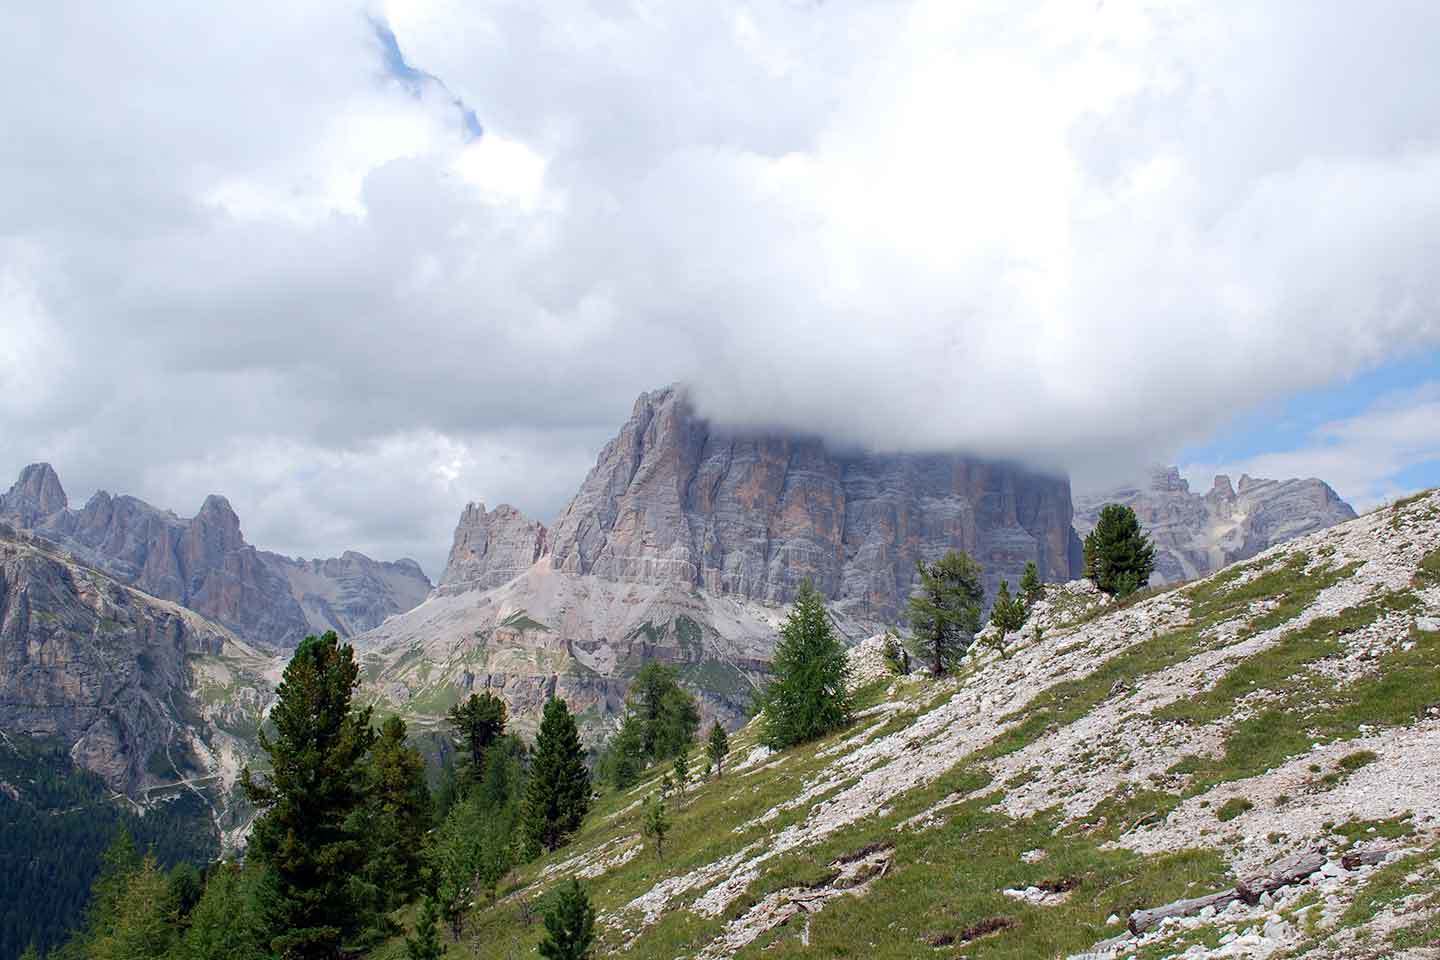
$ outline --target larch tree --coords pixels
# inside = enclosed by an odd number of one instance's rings
[[[933,674],[940,677],[966,650],[979,627],[984,595],[980,566],[966,554],[951,550],[938,561],[931,563],[917,561],[917,572],[920,582],[918,590],[910,597],[908,608],[910,624],[917,642],[930,656]]]

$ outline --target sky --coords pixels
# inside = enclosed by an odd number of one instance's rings
[[[158,3],[13,4],[0,11],[0,117],[0,473],[48,459],[76,504],[103,487],[191,515],[210,491],[230,497],[250,542],[293,555],[412,556],[437,577],[460,509],[474,499],[553,519],[643,390],[684,381],[704,414],[735,426],[806,431],[872,450],[960,450],[1067,471],[1082,490],[1133,480],[1152,463],[1175,463],[1204,489],[1210,473],[1321,476],[1360,509],[1440,479],[1440,63],[1432,54],[1440,13],[1436,3],[853,0],[688,3],[663,0]]]

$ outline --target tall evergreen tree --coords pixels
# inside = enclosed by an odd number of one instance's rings
[[[729,751],[728,735],[717,719],[713,724],[708,738],[707,749],[709,758],[714,767],[717,778],[723,776],[723,762]]]
[[[587,895],[576,878],[572,878],[557,891],[550,907],[544,914],[545,936],[539,946],[540,955],[547,960],[583,960],[587,957],[594,939],[594,912]]]
[[[1095,527],[1084,539],[1085,574],[1103,593],[1123,597],[1146,585],[1154,569],[1154,547],[1142,529],[1133,508],[1119,504],[1108,504],[1103,507]]]
[[[254,825],[249,854],[265,867],[262,908],[272,950],[284,960],[333,960],[340,957],[365,920],[364,904],[355,897],[353,879],[365,870],[367,851],[365,839],[356,832],[357,814],[365,800],[365,758],[374,740],[369,708],[355,709],[351,701],[360,678],[352,647],[340,644],[334,631],[302,641],[284,673],[270,717],[274,736],[262,728],[258,741],[271,762],[271,773],[262,782],[245,769],[241,783],[247,798],[263,812]]]
[[[942,676],[949,666],[965,652],[979,626],[984,595],[980,567],[968,555],[951,550],[939,561],[928,564],[917,560],[917,572],[920,579],[919,590],[909,598],[909,619],[917,642],[930,654],[933,674]]]
[[[528,849],[533,852],[557,850],[579,828],[589,808],[591,797],[590,777],[574,720],[564,700],[552,696],[545,706],[533,756],[522,813],[522,826]]]
[[[647,758],[644,749],[644,722],[635,710],[627,709],[623,715],[619,729],[610,737],[601,754],[597,766],[597,776],[616,790],[623,790],[637,782],[647,763]]]
[[[469,698],[451,709],[446,717],[455,732],[455,744],[457,751],[463,758],[460,776],[463,783],[467,785],[479,782],[483,778],[486,750],[504,734],[507,718],[507,708],[503,701],[487,690],[482,694],[471,694]]]
[[[679,685],[677,672],[673,666],[656,661],[649,661],[643,665],[632,682],[627,697],[627,706],[639,719],[642,750],[647,763],[667,759],[691,747],[700,723],[700,714],[694,698]]]
[[[847,688],[849,661],[845,648],[833,631],[823,600],[807,578],[801,585],[776,647],[772,663],[773,678],[758,698],[763,711],[761,739],[769,746],[779,749],[819,737],[847,723],[850,717],[850,695]]]
[[[140,868],[127,877],[113,917],[101,934],[86,945],[86,960],[165,960],[176,943],[178,930],[169,883],[153,857],[147,856],[142,862]]]
[[[1040,578],[1038,568],[1034,561],[1028,561],[1024,569],[1019,586],[1019,595],[1027,611],[1043,596],[1044,586]]]
[[[397,715],[386,719],[372,748],[368,768],[368,798],[363,812],[361,830],[371,846],[364,878],[376,893],[375,906],[383,913],[409,900],[419,888],[423,845],[431,824],[431,799],[426,781],[424,760],[419,751],[408,745],[406,725]]]
[[[678,791],[683,795],[686,791],[690,778],[688,754],[681,753],[676,755],[672,767],[672,775],[677,786]]]

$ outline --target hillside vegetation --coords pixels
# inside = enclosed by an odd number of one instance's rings
[[[1109,605],[1083,582],[1051,587],[1003,657],[982,645],[946,680],[888,674],[877,637],[852,652],[857,713],[848,728],[813,743],[775,754],[758,745],[756,723],[734,734],[726,773],[672,797],[663,859],[642,835],[641,804],[664,772],[655,768],[634,788],[601,797],[573,844],[510,875],[493,903],[476,903],[448,957],[531,956],[542,933],[538,910],[561,881],[578,875],[599,912],[597,957],[915,957],[1190,956],[1435,957],[1440,923],[1440,493],[1432,492],[1271,550],[1195,583]],[[1303,883],[1114,943],[1132,911],[1221,890],[1311,848],[1323,851],[1326,865]],[[1343,854],[1379,847],[1374,866],[1343,859]],[[398,939],[376,951],[377,959],[405,956]]]

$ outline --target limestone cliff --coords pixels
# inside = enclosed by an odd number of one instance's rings
[[[1254,556],[1266,548],[1356,517],[1355,511],[1324,482],[1314,478],[1279,481],[1241,476],[1237,490],[1226,475],[1215,476],[1211,490],[1202,495],[1193,492],[1176,467],[1156,468],[1147,486],[1130,486],[1077,499],[1075,525],[1081,536],[1093,528],[1103,505],[1116,502],[1132,507],[1156,547],[1156,582],[1177,582],[1207,575],[1228,564]]]
[[[334,560],[303,561],[257,550],[245,541],[238,517],[224,496],[208,496],[195,516],[185,520],[133,497],[98,491],[80,510],[72,510],[58,478],[48,463],[27,466],[12,489],[0,499],[0,518],[49,541],[119,579],[159,598],[175,601],[231,629],[249,641],[277,649],[291,649],[306,633],[332,628],[345,637],[376,625],[389,615],[414,607],[429,592],[430,583],[413,560],[384,565],[354,552]]]

